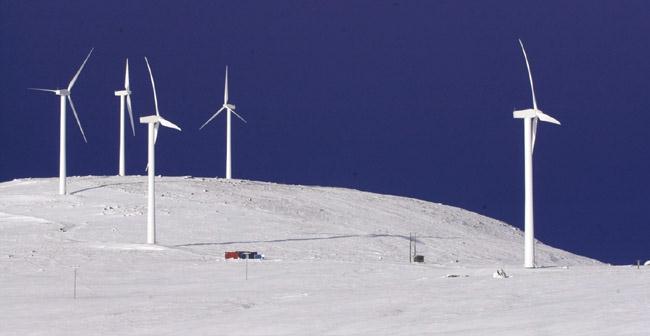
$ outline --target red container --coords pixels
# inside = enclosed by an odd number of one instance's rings
[[[239,259],[239,253],[235,251],[229,251],[225,252],[225,259]]]

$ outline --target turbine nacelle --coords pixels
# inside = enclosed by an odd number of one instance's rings
[[[131,95],[132,91],[128,90],[119,90],[114,92],[115,96],[126,96]]]
[[[158,115],[150,115],[152,116],[141,117],[140,120],[141,123],[159,123],[163,126],[176,129],[180,131],[181,130],[178,126],[167,120]]]
[[[227,103],[223,105],[225,107],[231,110],[233,110],[237,107],[236,106],[232,104]]]
[[[537,115],[537,111],[533,109],[526,109],[524,110],[517,110],[513,112],[513,118],[522,118],[520,119],[527,118],[535,118]]]
[[[537,118],[542,121],[560,125],[562,124],[556,119],[544,113],[540,110],[532,109],[526,109],[524,110],[517,110],[513,112],[513,118],[525,119],[526,118]]]
[[[157,115],[149,115],[151,116],[141,117],[140,118],[140,123],[157,123],[162,118]]]

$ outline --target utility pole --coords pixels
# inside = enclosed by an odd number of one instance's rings
[[[248,261],[250,254],[250,252],[244,252],[246,253],[242,253],[246,256],[245,260],[246,258],[245,265],[245,280],[247,280],[248,270]]]
[[[417,255],[417,242],[416,233],[414,233],[413,236],[413,254],[414,256]]]
[[[409,263],[412,263],[412,234],[413,233],[409,232]]]

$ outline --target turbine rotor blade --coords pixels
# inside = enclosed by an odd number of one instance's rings
[[[556,119],[538,110],[536,114],[538,118],[542,121],[551,123],[559,125],[561,125],[561,123]]]
[[[27,88],[30,90],[43,91],[47,92],[51,92],[55,93],[58,91],[56,90],[50,89],[34,88]]]
[[[155,123],[154,126],[154,145],[157,141],[158,133],[159,123]]]
[[[95,48],[92,48],[82,64],[77,72],[70,82],[67,89],[70,92],[75,83],[79,75],[83,69],[85,65],[92,53],[94,49]]]
[[[160,116],[159,112],[158,107],[156,92],[155,84],[151,69],[147,57],[144,57],[146,62],[150,77],[153,91],[155,107],[156,115]]]
[[[128,57],[126,60],[125,81],[124,85],[127,91],[130,90],[129,72],[129,68]]]
[[[135,135],[134,121],[133,117],[132,110],[132,105],[131,101],[130,94],[126,96],[126,98],[127,106],[131,124],[133,133],[134,137]]]
[[[225,79],[224,100],[224,104],[227,104],[228,100],[228,66],[226,66]]]
[[[179,127],[173,123],[161,117],[159,120],[159,121],[161,125],[166,127],[175,129],[179,131],[181,131],[180,127]]]
[[[73,112],[73,114],[75,118],[80,130],[84,140],[87,144],[87,140],[83,129],[81,124],[77,113],[73,102],[70,95],[68,95],[67,98],[69,102]]]
[[[229,109],[227,110],[232,113],[240,119],[245,123],[247,123],[245,119],[235,112],[233,110]]]
[[[533,107],[536,111],[537,110],[537,106],[535,94],[534,90],[534,86],[532,76],[531,70],[527,56],[526,52],[524,48],[523,42],[522,42],[520,38],[519,41],[525,60],[528,72],[531,90],[533,102]]]
[[[215,114],[206,121],[199,129],[200,130],[216,117],[217,115],[223,111],[226,107],[222,107],[222,108],[218,110]]]

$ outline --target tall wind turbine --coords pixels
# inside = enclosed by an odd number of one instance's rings
[[[231,113],[235,115],[245,123],[247,121],[233,110],[235,110],[235,105],[228,103],[228,68],[226,65],[225,80],[224,99],[224,103],[220,109],[199,128],[200,130],[205,126],[211,121],[225,109],[227,112],[227,130],[226,139],[227,143],[226,154],[226,179],[231,179],[232,175],[231,172]]]
[[[143,123],[148,124],[148,164],[147,168],[148,172],[148,202],[147,225],[147,244],[156,244],[155,231],[155,197],[154,193],[155,189],[154,185],[155,167],[155,144],[157,137],[159,125],[166,127],[175,129],[179,131],[181,130],[178,126],[167,120],[161,117],[159,113],[156,93],[155,84],[151,69],[146,56],[145,59],[150,76],[153,92],[156,113],[157,114],[140,118],[140,122]]]
[[[519,40],[520,45],[523,53],[528,71],[533,104],[533,109],[518,110],[513,112],[513,117],[523,119],[524,123],[524,151],[525,173],[525,238],[524,267],[529,268],[535,268],[534,231],[533,202],[533,152],[536,139],[537,125],[539,120],[560,125],[559,121],[539,110],[536,101],[531,70],[525,50],[522,42]]]
[[[115,91],[115,95],[120,97],[120,131],[119,154],[119,176],[125,176],[125,107],[125,101],[128,108],[128,111],[133,134],[135,137],[134,119],[133,121],[132,107],[130,95],[131,95],[129,77],[129,68],[128,57],[126,60],[126,67],[124,85],[124,90]]]
[[[71,92],[74,85],[94,49],[93,47],[76,73],[69,83],[68,87],[65,89],[52,89],[30,88],[32,90],[51,92],[59,96],[60,96],[60,142],[59,189],[59,194],[63,195],[66,194],[66,97],[69,103],[84,140],[87,144],[87,140],[71,97]]]

